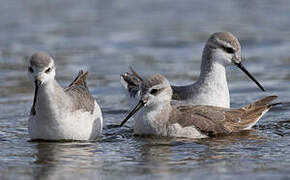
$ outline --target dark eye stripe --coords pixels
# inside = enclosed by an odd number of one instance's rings
[[[45,73],[49,73],[51,70],[50,66],[49,68],[45,70]]]
[[[156,95],[162,92],[165,88],[155,89],[156,88],[150,90],[150,94],[155,95]]]
[[[223,47],[224,51],[230,54],[233,54],[235,51],[233,48],[229,47]]]
[[[157,92],[160,90],[156,89],[151,89],[150,92],[150,94],[154,95],[158,93]]]
[[[33,71],[34,71],[32,67],[28,67],[29,72],[33,73]]]

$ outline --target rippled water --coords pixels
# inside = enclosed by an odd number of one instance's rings
[[[244,74],[234,67],[228,68],[228,76],[231,95],[232,107],[239,107],[266,95],[275,94],[279,96],[279,101],[290,102],[290,2],[286,0],[274,1],[252,1],[248,0],[238,1],[183,0],[179,1],[169,0],[149,0],[143,1],[125,0],[121,1],[103,0],[96,1],[58,0],[0,0],[0,35],[0,179],[160,179],[245,179],[263,179],[290,178],[290,108],[286,105],[274,108],[264,116],[257,127],[250,131],[229,136],[198,140],[133,137],[132,120],[124,129],[105,128],[103,136],[97,142],[30,142],[27,133],[27,120],[32,101],[33,88],[26,78],[26,58],[36,51],[47,51],[55,57],[57,66],[57,78],[63,86],[68,84],[81,68],[89,71],[89,86],[102,108],[106,125],[119,123],[125,116],[129,108],[119,82],[119,74],[127,71],[129,65],[133,65],[137,71],[147,75],[157,72],[164,74],[175,84],[184,84],[196,80],[199,74],[200,60],[203,45],[211,33],[218,31],[231,31],[242,41],[242,53],[245,58],[244,64],[267,89],[267,93],[262,93]]]

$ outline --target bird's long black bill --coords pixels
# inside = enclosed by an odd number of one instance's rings
[[[36,113],[35,109],[35,105],[37,97],[38,90],[39,86],[40,83],[36,80],[35,80],[34,84],[35,82],[35,87],[34,98],[32,107],[31,112],[32,115],[35,115]]]
[[[144,103],[141,99],[138,104],[136,106],[128,115],[121,123],[120,126],[121,128],[130,118],[131,117],[141,108],[144,106]]]
[[[258,87],[263,91],[265,91],[265,90],[261,84],[251,75],[241,63],[236,63],[236,66],[240,68],[251,80],[255,82]]]

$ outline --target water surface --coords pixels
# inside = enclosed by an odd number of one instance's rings
[[[56,59],[57,79],[64,86],[68,85],[80,69],[89,70],[89,78],[88,82],[91,92],[98,101],[102,108],[106,125],[119,123],[125,116],[129,109],[126,99],[119,82],[119,74],[127,71],[130,64],[141,74],[147,75],[158,72],[164,74],[174,84],[183,84],[192,82],[198,78],[201,54],[205,42],[211,33],[219,31],[231,31],[240,39],[242,46],[242,54],[245,60],[244,64],[267,89],[266,93],[261,92],[241,71],[234,67],[228,67],[228,77],[231,96],[232,107],[239,107],[265,96],[274,94],[279,96],[279,101],[290,101],[290,20],[290,2],[286,0],[272,1],[237,1],[183,0],[179,1],[149,0],[139,2],[132,0],[115,1],[109,0],[98,1],[56,0],[47,1],[43,0],[0,0],[0,35],[0,179],[154,179],[277,179],[290,179],[290,108],[286,105],[274,108],[264,116],[258,125],[253,130],[224,137],[198,140],[182,139],[133,137],[132,120],[125,127],[120,129],[105,127],[103,136],[95,142],[29,142],[27,130],[27,121],[32,101],[32,86],[26,77],[26,68],[27,58],[33,53],[39,51],[47,51]]]

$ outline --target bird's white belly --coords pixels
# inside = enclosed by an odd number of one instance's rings
[[[183,127],[180,125],[176,123],[171,125],[168,128],[168,136],[175,137],[193,138],[197,139],[202,138],[206,138],[207,136],[198,131],[194,126],[188,127]]]
[[[101,133],[103,124],[102,114],[100,109],[97,103],[95,101],[95,106],[93,114],[89,112],[85,112],[82,110],[78,110],[74,112],[65,112],[56,114],[51,117],[47,116],[41,116],[36,115],[30,117],[29,122],[29,134],[31,139],[59,140],[61,139],[78,140],[92,140],[96,138]],[[45,119],[42,117],[48,117]]]

